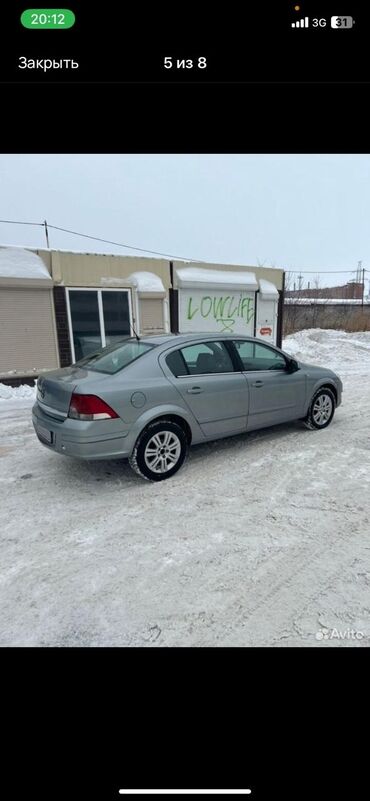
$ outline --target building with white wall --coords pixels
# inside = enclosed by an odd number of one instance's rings
[[[68,365],[100,347],[104,347],[126,336],[170,332],[211,332],[248,334],[276,344],[281,344],[284,272],[278,269],[172,261],[150,258],[0,246],[0,382],[20,383],[35,377],[45,371]]]

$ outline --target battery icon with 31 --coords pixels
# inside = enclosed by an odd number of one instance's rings
[[[352,16],[331,16],[331,27],[341,29],[352,28],[354,23]]]

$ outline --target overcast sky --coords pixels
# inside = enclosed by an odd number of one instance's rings
[[[349,273],[338,275],[339,270],[355,271],[359,260],[370,270],[370,155],[63,155],[0,155],[0,219],[42,222],[45,218],[49,223],[118,242],[197,260],[230,264],[274,266],[293,271],[331,271],[332,275],[322,276],[321,284],[343,283],[356,276]],[[50,230],[50,246],[54,248],[141,255],[137,252]],[[45,238],[43,229],[0,223],[0,243],[44,247]],[[304,284],[315,277],[305,274]]]

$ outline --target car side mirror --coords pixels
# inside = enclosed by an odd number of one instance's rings
[[[292,358],[288,360],[287,367],[287,368],[289,372],[294,372],[300,369],[299,366],[298,362],[294,359]]]

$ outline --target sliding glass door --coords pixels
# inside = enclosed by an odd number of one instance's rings
[[[70,336],[71,340],[73,361],[77,361],[93,352],[99,348],[113,343],[131,334],[131,314],[129,290],[74,289],[67,288],[67,305],[69,316]]]
[[[130,334],[130,315],[128,295],[128,291],[108,291],[104,290],[101,292],[102,298],[103,314],[106,345],[112,344],[116,341]]]

